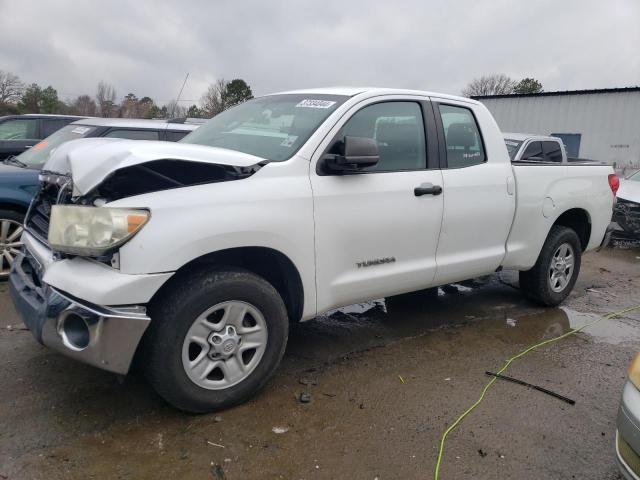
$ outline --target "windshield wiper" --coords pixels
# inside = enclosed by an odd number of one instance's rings
[[[15,155],[11,155],[4,160],[3,163],[9,165],[7,164],[12,164],[18,166],[22,168],[28,168],[28,165],[17,158]]]

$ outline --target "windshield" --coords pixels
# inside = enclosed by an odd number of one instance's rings
[[[505,142],[511,161],[513,161],[519,149],[523,142],[509,139],[505,139]]]
[[[41,168],[48,159],[51,152],[57,147],[63,143],[72,140],[86,137],[95,127],[74,124],[65,126],[16,157],[19,161],[23,163],[29,168]]]
[[[640,182],[640,170],[639,170],[627,178],[627,180],[636,181]]]
[[[349,97],[344,96],[320,94],[283,94],[263,97],[251,100],[218,114],[202,126],[180,141],[184,143],[197,144],[223,148],[243,152],[274,161],[282,161],[291,158],[325,119]]]

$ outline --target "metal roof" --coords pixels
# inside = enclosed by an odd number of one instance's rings
[[[619,93],[640,92],[640,86],[635,86],[633,87],[610,88],[600,89],[572,90],[562,91],[555,91],[535,93],[517,94],[504,94],[494,95],[472,96],[471,98],[478,100],[497,98],[511,98],[534,97],[552,96],[573,95],[601,94],[606,93]]]

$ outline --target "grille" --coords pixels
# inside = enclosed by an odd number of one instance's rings
[[[614,211],[613,219],[625,230],[630,233],[640,234],[640,204],[635,202],[628,201],[624,199],[618,198]]]
[[[38,191],[32,202],[28,215],[25,221],[25,225],[28,231],[36,236],[43,242],[47,243],[51,208],[59,202],[64,204],[67,199],[71,190],[71,183],[68,178],[63,176],[41,175],[39,187]]]

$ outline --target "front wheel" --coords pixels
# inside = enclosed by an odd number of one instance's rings
[[[521,290],[531,299],[546,306],[555,306],[559,304],[569,295],[575,284],[580,270],[581,260],[581,246],[580,241],[575,231],[569,228],[555,225],[551,230],[546,240],[536,263],[533,268],[527,271],[521,271],[519,275]]]
[[[243,402],[263,387],[275,371],[284,353],[288,334],[288,319],[284,303],[274,287],[261,277],[243,270],[200,271],[176,285],[174,290],[156,304],[150,306],[151,324],[145,338],[145,368],[150,382],[162,397],[177,408],[194,413],[200,413],[218,410]]]

